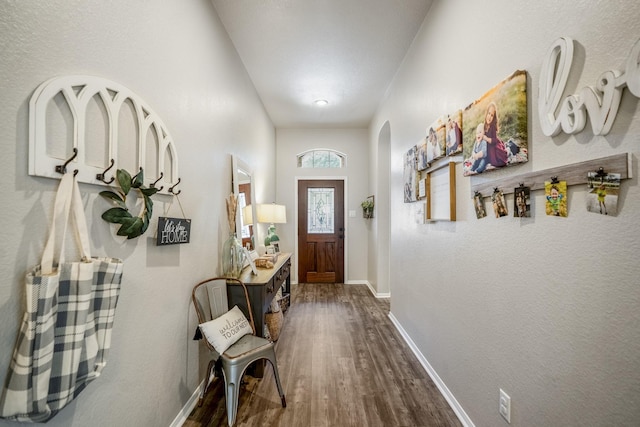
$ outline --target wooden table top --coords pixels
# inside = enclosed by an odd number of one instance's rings
[[[244,283],[247,285],[263,285],[269,282],[273,276],[290,258],[292,254],[290,253],[284,253],[280,252],[274,267],[269,269],[257,267],[258,275],[254,275],[250,266],[244,268],[239,278]]]

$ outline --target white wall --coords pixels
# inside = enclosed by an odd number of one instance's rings
[[[368,172],[368,133],[366,129],[278,129],[276,138],[277,142],[277,180],[276,203],[285,204],[287,208],[287,224],[277,225],[278,234],[281,239],[281,249],[288,252],[294,252],[297,233],[295,228],[297,183],[296,178],[302,179],[336,177],[346,177],[345,196],[345,215],[350,210],[356,210],[356,218],[346,218],[345,268],[345,281],[355,281],[364,282],[367,278],[367,229],[370,225],[369,220],[362,218],[361,202],[369,195]],[[297,168],[297,155],[308,150],[318,148],[338,150],[347,155],[347,167],[340,169],[307,169]],[[292,280],[297,283],[297,256],[295,253],[292,259]]]
[[[593,136],[589,126],[577,136],[560,135],[553,138],[543,136],[538,120],[536,96],[543,57],[553,41],[564,35],[576,39],[575,59],[566,94],[595,83],[598,75],[613,68],[623,70],[632,45],[640,38],[640,3],[633,1],[514,1],[470,2],[461,0],[435,1],[370,128],[370,147],[376,147],[382,126],[389,120],[391,132],[391,311],[476,426],[506,425],[498,413],[498,391],[501,387],[512,397],[512,426],[631,426],[640,423],[640,291],[638,287],[640,236],[640,191],[636,177],[623,182],[619,216],[608,217],[586,212],[583,185],[569,188],[569,218],[546,217],[542,191],[533,193],[533,218],[522,221],[512,217],[476,219],[471,201],[470,181],[457,166],[457,222],[418,225],[412,220],[412,205],[403,203],[402,180],[402,155],[425,134],[426,127],[438,116],[465,106],[517,69],[527,70],[529,78],[529,163],[486,174],[488,178],[510,176],[620,153],[633,153],[633,174],[637,177],[640,127],[639,100],[626,91],[614,126],[608,136]]]
[[[198,366],[199,344],[191,340],[196,324],[190,301],[190,290],[195,283],[218,272],[218,251],[227,236],[224,199],[231,190],[231,154],[237,155],[256,170],[256,199],[269,200],[275,196],[275,131],[239,58],[209,1],[186,2],[177,0],[157,2],[108,1],[30,1],[0,1],[0,118],[2,229],[0,252],[0,379],[3,384],[24,308],[23,275],[38,262],[47,232],[57,180],[27,176],[28,142],[28,101],[34,88],[53,76],[80,74],[101,76],[117,82],[138,93],[164,121],[176,143],[182,181],[180,199],[186,215],[193,220],[191,244],[157,248],[152,238],[158,217],[168,206],[170,198],[157,195],[151,229],[142,237],[129,242],[115,236],[114,228],[99,217],[109,207],[97,193],[105,188],[82,184],[81,190],[88,217],[93,254],[108,255],[124,259],[124,274],[108,363],[100,378],[90,384],[71,405],[49,422],[48,426],[112,426],[119,425],[156,426],[169,425],[201,381],[202,366]],[[176,202],[169,214],[181,215]],[[0,420],[0,427],[15,424]]]

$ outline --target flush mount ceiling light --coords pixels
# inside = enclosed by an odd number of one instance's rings
[[[314,103],[316,106],[320,106],[320,107],[328,105],[329,102],[327,100],[323,99],[318,99],[314,101]]]

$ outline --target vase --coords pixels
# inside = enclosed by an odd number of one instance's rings
[[[244,253],[243,248],[235,233],[230,233],[229,238],[224,242],[222,250],[222,269],[224,277],[237,278],[239,277],[242,271],[244,262]]]

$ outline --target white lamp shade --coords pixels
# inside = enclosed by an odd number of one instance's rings
[[[252,225],[253,223],[253,214],[252,205],[247,205],[242,208],[242,215],[243,225]]]
[[[286,223],[286,210],[284,205],[268,204],[257,204],[257,218],[259,223]]]

